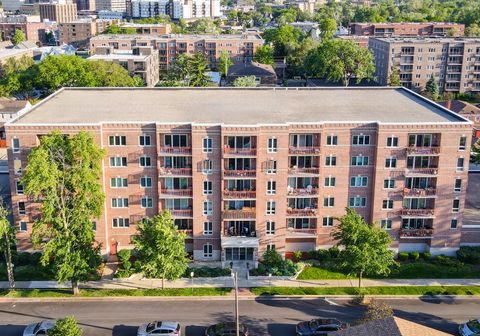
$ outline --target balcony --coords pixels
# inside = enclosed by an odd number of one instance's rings
[[[287,227],[287,231],[286,233],[289,238],[316,238],[317,234],[317,229],[315,228],[297,228]]]
[[[191,209],[169,209],[170,213],[172,216],[173,217],[193,217],[193,210]]]
[[[318,189],[316,188],[310,187],[312,188],[306,187],[308,188],[292,188],[288,187],[287,192],[287,196],[304,196],[317,195],[318,193]]]
[[[256,175],[256,170],[224,170],[224,177],[241,178],[254,178]]]
[[[178,232],[184,233],[187,237],[188,238],[194,237],[193,236],[193,230],[191,229],[178,229]]]
[[[433,235],[433,229],[431,228],[421,228],[417,229],[413,228],[401,228],[400,231],[400,238],[431,238]]]
[[[257,237],[256,232],[254,225],[253,227],[246,227],[242,228],[228,227],[230,228],[224,227],[223,233],[224,237],[248,237],[253,238]]]
[[[191,147],[175,147],[167,146],[163,146],[159,148],[159,153],[164,154],[184,155],[191,155],[192,150]]]
[[[161,190],[161,194],[163,195],[176,196],[191,197],[192,195],[192,190],[191,188],[183,189],[168,189],[162,188]]]
[[[414,146],[410,147],[407,147],[406,150],[407,155],[436,155],[440,154],[440,147],[436,146],[426,147],[419,147]]]
[[[182,176],[191,176],[192,174],[192,168],[174,168],[164,167],[160,167],[159,171],[159,175],[163,176],[167,175]]]
[[[320,153],[320,147],[318,146],[310,146],[308,147],[289,147],[289,153],[292,154],[308,154],[319,155]]]
[[[224,210],[222,213],[222,218],[225,219],[255,219],[256,217],[256,209],[254,208],[245,208],[242,210]]]
[[[317,213],[317,209],[311,208],[297,209],[291,208],[287,208],[287,216],[292,217],[316,217]]]
[[[403,209],[399,211],[400,216],[405,217],[434,217],[434,209]]]
[[[436,192],[437,192],[436,188],[414,188],[410,189],[408,188],[404,188],[403,191],[403,196],[406,197],[431,197],[436,196]]]
[[[229,147],[225,147],[224,150],[224,154],[226,155],[245,156],[256,156],[256,148],[243,148]]]
[[[302,168],[296,167],[291,167],[290,169],[289,167],[288,174],[291,175],[299,175],[310,174],[314,174],[318,175],[319,173],[319,168],[317,167]]]
[[[249,190],[247,191],[238,191],[228,190],[224,190],[223,194],[223,198],[226,199],[250,199],[248,198],[255,199],[256,197],[256,191]]]
[[[438,168],[432,168],[407,168],[406,171],[406,175],[409,176],[425,176],[423,175],[430,176],[434,176],[438,175]]]

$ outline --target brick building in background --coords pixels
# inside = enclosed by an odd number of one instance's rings
[[[480,243],[480,230],[462,225],[472,124],[456,114],[404,88],[230,89],[68,89],[61,90],[35,106],[20,118],[6,124],[13,211],[20,251],[30,248],[29,237],[37,207],[24,194],[20,180],[30,149],[39,145],[39,138],[55,129],[71,134],[83,130],[91,132],[100,146],[106,150],[101,181],[106,197],[103,215],[95,221],[96,235],[105,253],[131,247],[131,237],[136,231],[136,222],[169,208],[179,229],[188,233],[186,248],[197,261],[216,261],[247,260],[253,264],[269,247],[283,253],[332,247],[331,231],[337,224],[334,218],[343,215],[346,207],[352,207],[368,221],[386,229],[393,238],[392,248],[399,251],[429,251],[434,254],[452,254],[462,243]],[[464,229],[469,229],[468,238],[463,237]]]
[[[110,20],[101,20],[81,19],[68,22],[58,23],[59,33],[59,40],[61,44],[70,44],[78,48],[88,48],[90,38],[97,35],[102,33],[106,28],[109,25],[114,21]]]
[[[0,23],[0,39],[3,41],[11,40],[14,36],[15,30],[21,30],[25,35],[27,41],[36,42],[45,42],[46,38],[46,32],[48,27],[45,23],[41,22],[24,22],[22,23]]]
[[[53,2],[49,3],[40,3],[39,6],[40,16],[42,21],[46,20],[53,21],[59,23],[68,22],[73,21],[77,19],[77,7],[76,3],[66,2],[60,2],[58,3]]]
[[[397,68],[402,85],[417,91],[421,91],[425,89],[426,84],[432,75],[436,78],[441,92],[462,93],[480,93],[480,38],[369,38],[369,47],[374,55],[376,70],[374,76],[380,85],[388,85],[393,66]]]
[[[460,37],[464,36],[465,24],[442,22],[421,23],[413,22],[399,22],[397,23],[351,23],[349,26],[350,34],[360,36],[385,37],[414,37],[418,36],[431,37],[447,37]]]

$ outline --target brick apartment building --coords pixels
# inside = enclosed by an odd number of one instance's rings
[[[464,36],[465,24],[442,22],[421,23],[411,22],[400,22],[398,23],[351,23],[349,26],[350,34],[360,36],[386,37],[405,36],[432,36],[443,37],[447,36],[454,37],[460,37]]]
[[[92,50],[99,46],[111,46],[116,50],[125,51],[131,50],[133,46],[151,46],[159,50],[159,61],[160,71],[166,71],[177,55],[182,53],[193,54],[199,52],[203,53],[207,56],[211,66],[215,67],[222,51],[227,51],[235,63],[241,63],[251,61],[258,46],[263,45],[264,40],[258,35],[185,35],[181,34],[177,35],[115,35],[103,34],[90,39],[90,47]]]
[[[392,248],[401,251],[429,251],[434,254],[454,252],[460,245],[480,242],[480,229],[462,224],[467,182],[467,172],[472,124],[456,114],[404,88],[226,89],[211,88],[197,89],[176,88],[162,89],[96,89],[68,88],[59,91],[35,106],[27,113],[6,125],[13,212],[20,249],[30,249],[29,237],[37,207],[24,194],[20,180],[30,149],[39,144],[39,137],[57,128],[68,135],[83,130],[91,132],[100,146],[106,150],[101,183],[106,194],[103,215],[95,221],[96,236],[105,253],[132,247],[131,240],[139,220],[169,208],[179,228],[187,233],[186,249],[199,261],[257,260],[267,248],[274,248],[280,252],[305,251],[333,246],[331,231],[337,224],[334,218],[343,215],[346,207],[353,207],[368,221],[385,228],[393,238]]]
[[[102,33],[108,25],[112,23],[112,20],[100,20],[82,19],[72,21],[60,23],[58,24],[59,36],[59,40],[61,44],[70,44],[80,48],[88,48],[90,38],[97,35]]]
[[[77,19],[77,7],[76,3],[64,2],[66,3],[40,3],[39,6],[40,16],[42,21],[46,20],[53,21],[59,23],[68,22],[73,21]]]
[[[96,47],[94,55],[88,58],[88,60],[100,60],[117,63],[125,68],[128,72],[130,76],[136,76],[141,77],[147,87],[153,87],[159,82],[159,67],[158,50],[156,50],[151,47],[134,47],[131,53],[123,52],[114,52],[113,47]]]
[[[135,29],[137,34],[142,35],[163,35],[170,34],[172,33],[172,29],[171,24],[152,24],[130,23],[123,23],[121,26],[125,28],[133,28]]]
[[[393,68],[397,68],[402,85],[420,92],[425,89],[426,84],[432,75],[437,79],[441,92],[464,93],[480,93],[480,38],[369,38],[369,47],[374,54],[376,71],[374,75],[380,85],[387,85]]]
[[[21,30],[25,34],[26,40],[37,43],[38,42],[45,42],[46,38],[47,25],[42,22],[25,22],[21,23],[0,23],[0,39],[3,41],[11,40],[14,36],[15,30]]]

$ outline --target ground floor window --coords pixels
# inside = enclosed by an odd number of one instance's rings
[[[254,250],[254,248],[233,247],[231,248],[225,248],[225,258],[227,261],[244,260],[253,260]]]

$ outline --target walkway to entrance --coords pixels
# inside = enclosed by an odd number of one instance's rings
[[[247,279],[248,269],[248,267],[252,268],[253,266],[253,261],[231,261],[229,267],[231,267],[232,271],[237,272],[237,276],[239,280],[242,280]],[[249,264],[248,266],[246,265]]]

